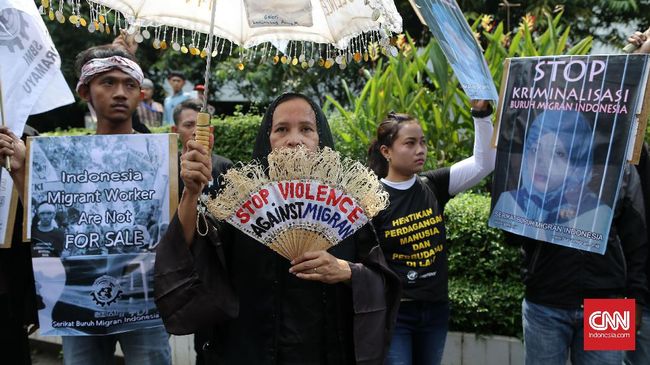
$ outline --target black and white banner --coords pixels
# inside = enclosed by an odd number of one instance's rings
[[[25,212],[25,239],[31,240],[33,263],[37,290],[45,306],[39,312],[41,333],[45,335],[72,335],[107,334],[160,325],[161,321],[153,299],[153,268],[156,246],[167,228],[177,202],[177,163],[176,140],[170,135],[112,135],[69,137],[44,137],[30,138],[28,146],[27,201]]]

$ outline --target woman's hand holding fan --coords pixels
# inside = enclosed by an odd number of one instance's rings
[[[289,271],[293,274],[302,279],[320,281],[329,284],[333,284],[341,282],[349,281],[351,277],[351,269],[348,262],[337,258],[325,251],[310,251],[291,261],[292,266]]]

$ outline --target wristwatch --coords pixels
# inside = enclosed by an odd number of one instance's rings
[[[493,108],[491,103],[488,103],[488,107],[486,109],[482,110],[475,110],[473,107],[471,110],[471,116],[475,118],[484,118],[490,116],[493,112]]]

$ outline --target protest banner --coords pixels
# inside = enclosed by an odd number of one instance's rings
[[[116,333],[162,324],[153,299],[153,268],[156,246],[166,230],[178,202],[176,135],[135,135],[106,135],[66,137],[37,137],[28,139],[24,240],[32,240],[32,256],[37,292],[43,300],[44,308],[39,309],[39,320],[42,335],[91,335]]]
[[[591,252],[604,254],[625,165],[629,159],[637,134],[644,135],[644,125],[638,129],[639,116],[644,113],[643,102],[648,83],[649,59],[647,55],[614,55],[610,56],[566,56],[521,58],[509,60],[502,88],[502,99],[499,110],[497,158],[493,180],[492,201],[493,209],[489,222],[490,226],[535,239]]]
[[[21,135],[29,115],[40,113],[74,102],[74,98],[60,70],[61,60],[44,23],[34,2],[15,0],[0,0],[0,53],[0,60],[13,60],[9,62],[0,62],[0,110],[2,118],[2,125],[7,125],[17,136]],[[18,196],[13,188],[13,182],[7,173],[3,172],[0,181],[0,248],[10,248]]]
[[[277,181],[261,186],[259,190],[251,194],[251,198],[245,201],[240,207],[235,215],[226,220],[250,236],[265,244],[270,245],[278,232],[296,225],[315,226],[322,227],[325,237],[338,244],[369,221],[363,210],[353,197],[339,189],[332,187],[317,180],[305,179],[306,180]]]
[[[470,99],[483,100],[498,100],[498,95],[489,69],[482,50],[456,1],[452,0],[415,0],[419,14],[425,21],[431,32],[436,39],[451,66],[463,89]]]
[[[21,136],[28,115],[40,113],[74,102],[74,98],[60,71],[61,59],[53,43],[46,27],[34,2],[15,0],[0,0],[0,38],[0,60],[12,60],[12,62],[2,62],[0,69],[0,81],[3,86],[6,123],[16,135]]]

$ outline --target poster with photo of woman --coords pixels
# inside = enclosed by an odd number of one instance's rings
[[[434,37],[437,41],[466,94],[472,99],[479,100],[498,100],[498,95],[488,65],[483,55],[483,51],[476,39],[462,11],[455,0],[415,0],[417,11],[421,14]]]
[[[648,56],[613,55],[609,56],[567,56],[510,59],[500,106],[496,168],[493,177],[492,212],[488,225],[510,232],[546,242],[602,254],[605,250],[624,167],[629,159],[638,133],[644,134],[637,124],[642,108],[649,73]]]

